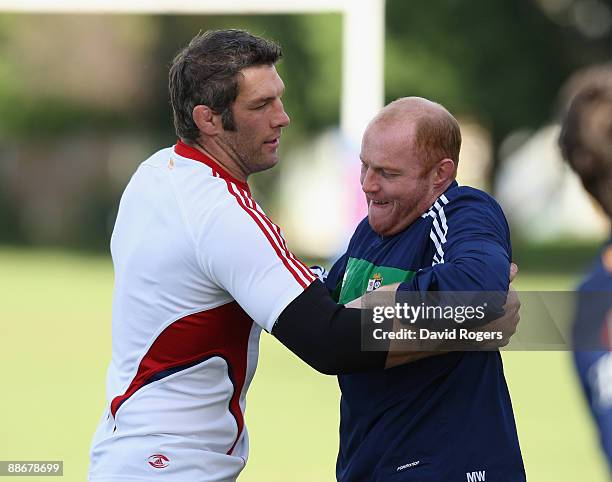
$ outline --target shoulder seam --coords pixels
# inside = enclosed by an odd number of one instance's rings
[[[179,190],[176,185],[173,176],[169,175],[171,187],[179,208],[183,222],[189,234],[191,239],[192,245],[196,253],[196,259],[198,259],[198,265],[200,265],[199,258],[197,251],[197,246],[196,237],[186,212],[184,202]],[[174,153],[172,151],[170,158],[171,160]]]

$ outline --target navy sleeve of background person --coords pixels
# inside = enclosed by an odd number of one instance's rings
[[[612,312],[612,239],[609,239],[588,276],[579,287],[575,320],[573,328],[574,360],[581,384],[600,436],[600,441],[610,468],[612,471]]]

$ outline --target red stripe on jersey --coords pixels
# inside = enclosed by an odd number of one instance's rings
[[[156,374],[215,356],[223,357],[228,364],[228,372],[234,388],[229,404],[229,409],[236,420],[238,430],[236,438],[227,453],[232,452],[243,430],[244,424],[243,414],[239,404],[240,396],[245,383],[247,364],[248,342],[253,321],[235,301],[216,308],[186,316],[174,322],[162,331],[141,360],[136,374],[125,393],[112,399],[111,413],[114,418],[120,406],[141,388],[156,378]]]
[[[232,184],[226,179],[228,191],[236,200],[243,209],[254,221],[259,227],[264,235],[267,239],[279,258],[301,287],[305,289],[314,280],[314,276],[311,273],[312,280],[307,277],[306,282],[303,278],[303,275],[300,275],[299,268],[297,268],[295,263],[282,252],[281,247],[264,226],[260,218],[266,218],[266,215],[260,215],[253,209],[249,207],[244,199],[239,192],[234,192],[232,188]]]
[[[289,261],[293,263],[294,268],[301,273],[306,282],[311,282],[315,279],[312,274],[288,249],[279,227],[271,221],[269,217],[261,210],[252,197],[251,197],[246,193],[240,190],[240,194],[248,207],[258,214],[260,219],[268,226],[269,231],[274,237],[279,247],[283,252],[283,254]]]
[[[316,279],[310,270],[289,251],[278,226],[271,221],[263,212],[257,209],[256,203],[251,196],[249,188],[247,184],[236,179],[224,170],[217,163],[200,151],[192,147],[185,144],[179,140],[175,147],[175,152],[181,156],[202,162],[212,168],[213,176],[224,179],[227,184],[229,192],[235,197],[239,204],[254,220],[262,230],[273,247],[275,251],[283,263],[302,287],[305,288]],[[269,228],[277,243],[276,245],[262,224],[258,221],[257,217],[261,218]],[[230,183],[238,187],[238,194],[232,191]],[[249,209],[255,211],[259,216],[253,214]]]
[[[273,227],[277,233],[278,237],[281,239],[283,247],[288,254],[290,258],[294,260],[297,265],[301,268],[303,272],[307,277],[312,277],[313,281],[315,278],[310,269],[305,266],[291,251],[289,251],[284,238],[282,234],[278,225],[272,223]]]
[[[193,147],[186,144],[179,139],[174,147],[174,151],[179,155],[183,157],[201,162],[219,173],[221,177],[238,185],[249,193],[250,191],[248,184],[237,179],[229,173],[219,164],[203,152]]]
[[[289,251],[284,238],[281,233],[280,228],[267,217],[263,211],[259,210],[257,204],[247,191],[242,194],[246,196],[251,208],[259,213],[274,235],[281,248],[283,249],[285,256],[291,260],[296,268],[302,273],[305,278],[311,282],[315,279],[311,271],[307,268],[297,259],[293,253]]]

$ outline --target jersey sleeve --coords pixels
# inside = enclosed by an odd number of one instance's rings
[[[316,279],[307,267],[289,251],[280,229],[272,222],[252,199],[243,196],[234,202],[231,199],[222,206],[217,208],[207,221],[196,241],[200,256],[200,264],[218,286],[227,291],[254,321],[269,332],[281,312]]]
[[[494,318],[502,314],[502,308],[509,285],[509,273],[511,258],[511,253],[509,229],[503,212],[497,203],[485,193],[471,189],[450,199],[442,196],[427,214],[433,218],[430,238],[434,246],[435,255],[432,266],[419,270],[411,280],[401,284],[399,289],[404,291],[487,292],[505,293],[503,297],[494,297],[495,303],[489,307],[489,315]]]
[[[343,279],[347,264],[348,260],[348,252],[336,261],[330,270],[327,277],[325,281],[325,285],[330,293],[334,301],[338,302]]]

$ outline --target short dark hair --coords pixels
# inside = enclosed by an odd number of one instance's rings
[[[580,177],[585,188],[601,205],[607,214],[612,218],[612,70],[608,66],[607,76],[602,76],[600,69],[597,76],[588,74],[579,90],[572,99],[562,120],[561,132],[559,138],[559,145],[562,155],[571,167]]]
[[[205,105],[221,115],[223,128],[227,130],[236,130],[231,108],[238,94],[238,75],[241,70],[249,67],[261,65],[273,65],[283,56],[280,46],[273,42],[253,35],[243,30],[230,29],[224,30],[208,31],[193,38],[189,44],[175,56],[169,71],[169,90],[176,133],[179,138],[190,141],[196,141],[199,136],[199,130],[192,117],[194,106]]]

